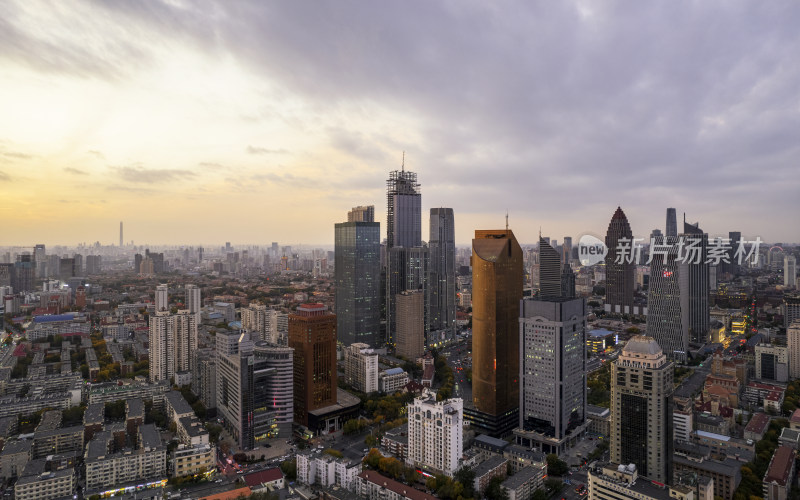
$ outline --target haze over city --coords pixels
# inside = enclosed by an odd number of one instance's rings
[[[800,9],[791,2],[754,3],[592,2],[524,3],[204,2],[11,2],[0,5],[0,184],[6,244],[116,243],[119,220],[126,221],[126,241],[155,244],[193,244],[207,242],[333,244],[333,225],[354,205],[373,204],[384,232],[386,173],[404,166],[420,175],[423,208],[453,207],[457,244],[469,244],[475,229],[503,227],[506,210],[520,243],[535,243],[539,230],[553,238],[586,233],[602,234],[618,204],[626,211],[637,237],[664,225],[664,207],[674,207],[713,236],[740,229],[744,237],[774,242],[800,241],[800,226],[788,218],[800,210],[800,176],[797,169],[800,68],[795,62],[800,49]]]

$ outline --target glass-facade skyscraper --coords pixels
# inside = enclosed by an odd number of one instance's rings
[[[377,348],[382,344],[380,337],[380,223],[371,221],[336,223],[335,228],[335,275],[336,293],[335,298],[338,341],[346,345],[357,343],[364,343]]]
[[[619,206],[613,215],[608,227],[605,242],[608,252],[605,258],[606,272],[606,293],[605,308],[607,312],[626,314],[633,313],[635,280],[635,265],[633,260],[628,261],[625,255],[620,255],[619,245],[622,240],[627,240],[629,247],[633,247],[633,234],[628,219]]]
[[[452,208],[431,208],[430,213],[430,225],[428,281],[427,285],[429,310],[428,317],[431,336],[436,332],[441,332],[442,337],[436,339],[428,338],[428,344],[437,341],[454,338],[456,328],[456,283],[454,217]]]

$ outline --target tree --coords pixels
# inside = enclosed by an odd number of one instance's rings
[[[501,476],[494,476],[490,481],[483,494],[486,499],[493,500],[508,500],[509,498],[507,491],[501,486],[503,479]]]
[[[475,474],[472,468],[465,467],[461,467],[454,473],[454,479],[464,487],[462,495],[466,498],[474,497],[474,484]]]
[[[296,460],[288,460],[281,463],[280,467],[283,472],[288,480],[291,481],[295,480],[297,476],[297,467]]]
[[[565,474],[568,472],[569,468],[568,464],[562,460],[555,454],[548,454],[547,457],[548,475],[556,475],[560,476]]]
[[[323,453],[338,458],[343,458],[343,455],[341,451],[334,449],[330,448],[323,450]]]
[[[364,460],[364,463],[369,467],[373,469],[378,469],[380,459],[383,458],[381,454],[377,448],[371,448]]]

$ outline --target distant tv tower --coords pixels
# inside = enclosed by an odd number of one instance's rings
[[[119,242],[119,246],[122,247],[123,245],[123,223],[124,222],[120,221],[120,225]]]

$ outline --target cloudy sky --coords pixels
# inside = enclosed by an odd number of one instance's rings
[[[476,228],[503,227],[506,210],[520,242],[533,242],[539,230],[556,239],[590,232],[603,235],[616,206],[622,206],[638,236],[664,226],[665,208],[672,205],[713,235],[735,230],[770,241],[800,241],[800,4],[789,1],[504,2],[468,1],[241,1],[45,2],[24,0],[0,2],[0,212],[4,244],[117,242],[118,221],[125,220],[126,239],[142,243],[333,243],[333,228],[353,205],[372,204],[385,227],[385,182],[389,171],[399,168],[405,150],[405,166],[420,176],[423,209],[442,206],[455,209],[457,243],[468,244]]]

